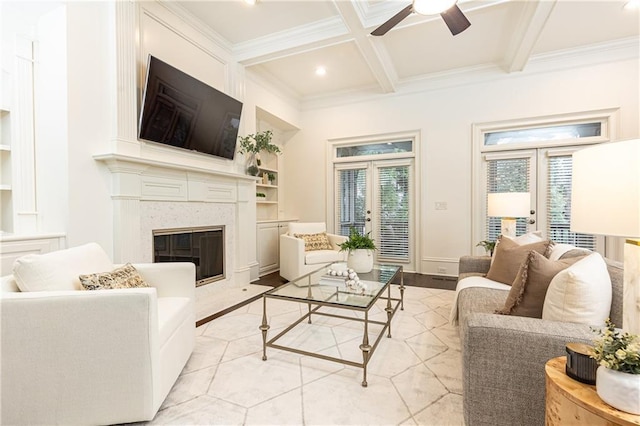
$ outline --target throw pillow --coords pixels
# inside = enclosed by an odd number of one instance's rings
[[[109,270],[113,268],[113,264],[104,250],[97,243],[89,243],[84,245],[43,254],[31,254],[18,258],[13,265],[13,274],[21,292],[32,291],[50,291],[81,290],[81,285],[77,277],[81,274],[86,274],[98,270]]]
[[[501,314],[539,318],[541,318],[546,293],[552,279],[557,274],[579,260],[580,258],[574,258],[552,261],[535,251],[530,251],[520,268],[505,302],[504,307],[496,312]]]
[[[556,275],[550,283],[544,303],[542,314],[543,319],[602,326],[610,314],[612,295],[611,279],[605,261],[599,253],[592,253]]]
[[[502,236],[506,239],[510,239],[513,242],[517,243],[519,245],[531,244],[537,242],[545,240],[542,235],[542,231],[534,231],[515,237],[511,237],[503,235],[496,240],[496,244],[494,248],[494,252],[492,256],[491,262],[493,262],[495,257],[495,252],[500,242]]]
[[[546,256],[548,252],[551,242],[546,240],[524,245],[519,245],[511,239],[499,237],[500,244],[496,246],[494,254],[494,259],[487,274],[487,278],[499,282],[510,285],[512,284],[517,274],[520,267],[526,259],[529,252],[533,250]]]
[[[124,266],[116,269],[110,272],[97,273],[78,276],[84,290],[89,290],[118,289],[129,288],[149,287],[149,286],[138,272],[132,264],[128,263]]]
[[[322,233],[308,234],[294,234],[294,237],[299,238],[304,240],[305,244],[305,251],[324,250],[331,250],[333,249],[328,239],[326,232],[320,232]]]

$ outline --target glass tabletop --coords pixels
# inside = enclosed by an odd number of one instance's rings
[[[333,276],[328,274],[332,264],[329,263],[321,266],[316,270],[295,280],[266,292],[266,296],[306,302],[311,301],[357,308],[368,308],[378,297],[400,270],[402,266],[392,265],[375,265],[371,273],[357,273],[360,282],[365,286],[357,289],[350,289],[345,283],[346,278]]]

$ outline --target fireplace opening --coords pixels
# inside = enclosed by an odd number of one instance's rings
[[[225,277],[224,264],[224,240],[224,226],[217,226],[213,227],[206,227],[175,229],[153,230],[153,244],[154,262],[193,262],[196,267],[196,287],[226,278]]]

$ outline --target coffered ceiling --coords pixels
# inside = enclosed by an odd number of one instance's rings
[[[579,52],[618,49],[635,50],[636,58],[640,33],[640,15],[638,9],[623,8],[627,0],[459,0],[458,5],[471,22],[471,28],[453,37],[439,15],[431,16],[411,15],[382,37],[370,36],[371,31],[409,4],[410,0],[261,0],[255,5],[249,6],[241,0],[171,1],[172,5],[183,9],[216,33],[248,71],[276,85],[300,102],[340,97],[392,93],[457,78],[467,79],[480,73],[497,75],[521,72],[535,59],[575,55]],[[327,75],[319,76],[314,72],[319,65],[325,67]]]

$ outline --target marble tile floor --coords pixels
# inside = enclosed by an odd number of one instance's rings
[[[254,284],[249,284],[241,287],[228,289],[222,289],[218,291],[212,291],[196,298],[196,321],[200,321],[212,315],[234,306],[247,300],[253,297],[261,294],[273,288],[274,287]]]
[[[258,328],[262,317],[262,298],[198,327],[195,350],[178,380],[150,425],[399,425],[463,425],[460,341],[457,329],[447,322],[454,291],[407,286],[405,293],[405,311],[398,310],[392,322],[392,338],[383,337],[368,365],[368,388],[361,387],[362,369],[267,347],[267,361],[262,361],[262,338]],[[279,342],[334,356],[361,361],[362,323],[329,317],[315,316],[311,325],[303,321]],[[306,305],[269,299],[266,304],[270,327],[269,336],[274,336],[306,311]],[[370,319],[384,320],[386,316],[382,300],[370,312]],[[360,315],[352,311],[340,310],[340,314]],[[395,285],[392,293],[399,293]],[[373,327],[372,333],[381,329]]]

